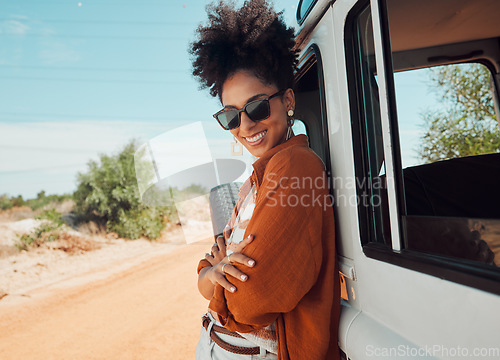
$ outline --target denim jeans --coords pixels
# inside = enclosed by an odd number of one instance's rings
[[[200,339],[196,348],[196,360],[264,360],[277,360],[277,355],[267,352],[265,349],[261,348],[261,353],[256,355],[246,355],[233,353],[219,347],[210,337],[210,331],[213,325],[216,324],[220,326],[212,316],[210,313],[207,313],[211,321],[208,329],[201,327]],[[217,333],[218,336],[224,341],[232,345],[248,347],[254,347],[257,346],[245,338],[238,338],[228,335]]]

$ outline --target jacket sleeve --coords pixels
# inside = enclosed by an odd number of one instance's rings
[[[292,156],[289,149],[276,154],[268,163],[261,183],[257,190],[256,206],[244,236],[252,234],[256,237],[242,252],[257,262],[253,268],[237,264],[238,268],[250,277],[245,283],[228,276],[229,281],[236,285],[237,291],[232,293],[223,289],[220,285],[216,285],[214,295],[209,305],[210,309],[217,312],[223,325],[230,330],[244,332],[253,331],[271,324],[280,314],[289,312],[295,308],[302,298],[315,284],[321,264],[322,254],[321,244],[322,214],[328,192],[325,173],[321,160],[308,149]]]

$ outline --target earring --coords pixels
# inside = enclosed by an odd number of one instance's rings
[[[292,136],[292,130],[291,126],[288,126],[287,130],[287,134],[285,140],[285,141],[289,140]]]
[[[242,144],[239,143],[235,137],[234,138],[234,143],[231,143],[231,155],[235,156],[239,156],[243,154],[243,148]]]
[[[288,122],[287,120],[288,126],[287,133],[285,141],[286,141],[292,137],[292,127],[294,124],[295,119],[293,118],[294,114],[294,110],[293,109],[289,109],[287,113],[288,117],[289,117]]]

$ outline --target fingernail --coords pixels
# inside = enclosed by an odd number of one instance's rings
[[[230,291],[234,293],[236,290],[236,288],[235,287],[231,287],[230,290]]]
[[[230,226],[228,225],[226,225],[224,229],[225,230],[231,229],[230,228]]]
[[[252,266],[255,264],[255,261],[253,260],[249,260],[248,263],[251,267]]]
[[[211,255],[209,253],[205,253],[206,257],[207,256]]]
[[[247,279],[247,276],[245,275],[241,275],[241,279],[244,281],[248,280]]]
[[[250,235],[249,234],[247,238],[250,239],[254,236],[251,234]]]

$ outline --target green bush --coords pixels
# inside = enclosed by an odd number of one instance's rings
[[[57,194],[50,195],[46,195],[45,191],[43,190],[38,193],[36,198],[24,201],[24,204],[28,205],[32,210],[36,210],[42,208],[51,203],[60,203],[68,199],[72,199],[72,195],[70,194],[57,195]]]
[[[18,242],[16,243],[16,247],[20,250],[27,250],[31,247],[38,247],[43,243],[57,240],[59,237],[59,230],[62,226],[62,222],[57,222],[48,220],[43,222],[37,227],[29,233],[21,235]]]
[[[52,203],[60,203],[68,199],[73,199],[71,194],[56,195],[58,194],[50,195],[46,195],[44,189],[38,193],[36,198],[32,199],[24,200],[21,194],[15,197],[13,196],[9,198],[6,194],[0,195],[0,210],[5,210],[14,207],[29,206],[32,210],[36,210],[44,207]]]
[[[46,242],[54,241],[58,239],[60,234],[60,229],[64,223],[59,212],[54,209],[48,209],[40,213],[35,219],[44,220],[41,224],[30,232],[26,234],[21,235],[16,245],[19,250],[27,250],[31,247],[37,247]]]
[[[17,197],[11,197],[11,201],[14,207],[20,207],[26,205],[26,201],[23,199],[22,195],[18,195]]]
[[[39,215],[35,216],[35,219],[46,220],[48,220],[58,225],[63,225],[64,223],[65,222],[61,219],[62,214],[54,209],[48,209],[46,210],[45,210],[41,213]]]
[[[132,239],[136,239],[142,236],[152,239],[158,238],[166,223],[166,217],[172,216],[173,209],[165,207],[147,207],[140,200],[134,165],[134,153],[137,145],[132,141],[125,146],[118,154],[113,156],[101,155],[99,162],[93,161],[88,162],[88,169],[86,173],[79,173],[77,181],[77,189],[73,195],[76,205],[76,212],[80,217],[91,219],[96,217],[102,220],[106,225],[107,230],[115,232],[121,237]]]
[[[0,195],[0,210],[5,210],[9,209],[13,207],[13,204],[11,200],[7,195],[3,194],[4,195]]]

